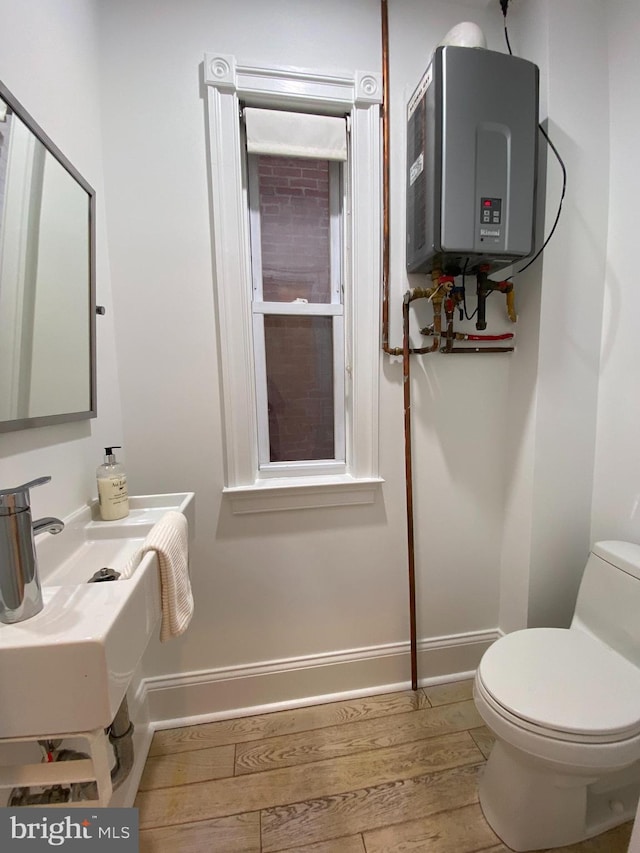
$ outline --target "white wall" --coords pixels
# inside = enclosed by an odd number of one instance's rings
[[[606,12],[599,2],[538,0],[513,7],[508,18],[512,47],[537,61],[541,70],[541,116],[567,167],[567,191],[558,228],[539,262],[515,282],[528,303],[518,323],[523,346],[512,361],[507,418],[509,440],[505,472],[507,486],[502,563],[501,625],[506,631],[527,625],[566,625],[570,621],[578,585],[590,544],[589,520],[595,446],[595,418],[598,389],[600,321],[603,299],[608,203],[608,82],[606,45],[602,39]],[[555,156],[545,150],[547,167],[544,234],[548,234],[556,214],[562,178]]]
[[[124,443],[131,493],[194,489],[197,493],[197,536],[192,562],[197,614],[186,637],[165,646],[154,644],[145,664],[150,675],[231,668],[355,649],[390,650],[408,639],[401,370],[399,362],[381,356],[381,473],[386,481],[374,506],[233,516],[222,496],[223,466],[218,354],[201,59],[209,49],[236,55],[243,62],[380,71],[379,0],[344,2],[228,0],[111,0],[101,3],[38,0],[20,5],[0,0],[3,40],[0,75],[99,192],[98,302],[108,305],[107,319],[99,319],[101,417],[95,422],[0,436],[3,483],[52,472],[56,484],[33,494],[36,511],[65,515],[94,493],[93,473],[101,444]],[[570,184],[561,226],[543,261],[518,282],[517,352],[512,356],[416,357],[412,366],[419,635],[423,639],[566,621],[588,545],[607,196],[606,55],[597,37],[605,22],[597,2],[533,0],[515,7],[509,18],[513,49],[541,63],[544,113],[568,163]],[[461,20],[475,20],[486,31],[490,48],[503,50],[501,15],[496,3],[390,0],[392,156],[391,240],[391,346],[399,345],[401,293],[424,279],[404,273],[404,104],[444,32]],[[491,330],[509,329],[501,296],[489,302]],[[111,331],[115,315],[125,426],[121,434],[115,354]],[[558,173],[548,164],[547,228],[557,200]],[[420,324],[430,321],[427,305],[415,305]],[[621,318],[612,299],[616,333],[631,315]],[[103,188],[101,142],[105,152]],[[98,103],[103,107],[100,137]]]
[[[95,420],[0,435],[0,487],[10,487],[40,475],[52,474],[52,484],[32,491],[32,504],[35,514],[65,516],[95,496],[95,468],[101,461],[101,445],[119,442],[122,436],[106,240],[97,77],[95,0],[30,0],[24,3],[0,0],[0,27],[2,46],[0,53],[0,78],[98,193],[97,264],[97,298],[108,310],[106,317],[98,319],[98,398],[99,418]]]
[[[605,284],[605,299],[602,324],[601,365],[598,404],[594,483],[591,522],[592,541],[617,538],[640,543],[640,455],[636,449],[640,430],[640,396],[637,391],[640,360],[640,341],[637,329],[637,317],[640,310],[640,293],[636,287],[629,261],[636,238],[637,199],[640,192],[640,176],[634,167],[637,155],[636,141],[640,132],[640,117],[634,108],[640,76],[640,58],[637,47],[637,35],[640,30],[640,10],[632,0],[615,0],[607,5],[607,23],[609,74],[609,127],[610,133],[608,245]],[[629,853],[640,852],[640,805],[629,844]]]
[[[606,9],[598,0],[565,0],[549,3],[549,129],[566,162],[569,183],[561,223],[545,254],[538,375],[538,414],[536,444],[536,484],[534,504],[535,536],[532,543],[532,572],[529,603],[529,625],[568,624],[590,545],[589,501],[592,489],[599,365],[599,337],[602,312],[607,241],[608,193],[608,97],[607,48],[601,35],[606,25]],[[558,166],[550,160],[548,186],[555,181],[555,199],[548,189],[549,203],[555,204],[559,179]]]
[[[105,125],[112,267],[118,311],[125,319],[119,326],[118,348],[123,364],[122,391],[131,482],[144,492],[194,488],[197,494],[197,540],[192,560],[197,616],[183,640],[154,650],[150,666],[151,673],[206,669],[402,640],[407,632],[401,506],[382,501],[372,507],[234,517],[222,499],[223,469],[220,398],[206,162],[205,121],[201,65],[206,49],[236,54],[239,60],[305,66],[379,68],[378,20],[370,1],[340,5],[341,26],[332,27],[330,10],[315,3],[241,4],[227,3],[110,2],[102,7]],[[402,458],[400,447],[393,465],[385,466],[401,485]]]
[[[400,362],[381,359],[381,473],[386,482],[375,506],[233,516],[222,498],[223,468],[219,382],[206,163],[205,124],[201,63],[207,49],[236,55],[240,61],[321,68],[381,70],[380,11],[378,0],[344,2],[165,2],[103,3],[101,21],[104,119],[110,246],[118,324],[118,351],[123,363],[122,386],[130,480],[139,491],[193,489],[197,492],[198,527],[192,565],[197,613],[189,632],[178,643],[152,649],[148,671],[155,674],[235,666],[272,660],[408,641],[401,372]],[[494,629],[497,624],[502,485],[501,453],[507,360],[469,360],[464,364],[439,358],[428,365],[415,361],[416,522],[421,634],[423,638]],[[393,144],[392,344],[397,345],[401,293],[407,288],[403,242],[404,94],[416,85],[435,44],[454,23],[471,16],[485,26],[497,47],[502,18],[479,3],[428,4],[398,0],[390,4],[391,68],[395,114]],[[371,298],[378,300],[378,282],[371,282]]]
[[[592,511],[592,535],[594,540],[619,538],[640,542],[640,455],[637,450],[640,432],[640,395],[638,391],[640,356],[640,337],[638,333],[638,315],[640,311],[640,293],[633,274],[633,248],[637,239],[637,213],[640,190],[640,175],[636,166],[640,117],[636,108],[640,66],[637,43],[640,26],[640,12],[636,3],[618,0],[607,4],[607,11],[610,82],[609,88],[611,141],[610,168],[610,209],[605,300],[602,339],[602,364],[599,396],[595,478]]]

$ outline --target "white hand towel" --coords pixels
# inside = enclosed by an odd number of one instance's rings
[[[187,629],[193,614],[194,604],[188,569],[188,523],[184,514],[174,511],[168,511],[152,528],[140,549],[131,558],[122,573],[122,579],[129,578],[144,555],[150,551],[156,551],[160,570],[162,607],[161,642],[179,636]]]

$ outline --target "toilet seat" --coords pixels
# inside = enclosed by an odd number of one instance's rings
[[[544,737],[576,743],[603,744],[627,740],[640,734],[640,670],[619,654],[596,638],[577,629],[540,628],[518,631],[501,638],[484,655],[476,675],[476,689],[492,710],[513,725]]]

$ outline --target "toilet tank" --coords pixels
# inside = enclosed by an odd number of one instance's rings
[[[604,541],[595,543],[589,556],[580,587],[571,627],[581,629],[596,636],[640,668],[640,545],[621,541]]]

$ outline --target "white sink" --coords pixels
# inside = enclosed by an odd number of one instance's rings
[[[158,628],[161,614],[159,575],[156,554],[147,554],[128,579],[90,584],[88,580],[103,566],[121,572],[155,523],[170,509],[183,512],[189,521],[189,534],[193,537],[195,509],[193,493],[130,497],[130,514],[125,519],[109,522],[95,520],[95,507],[86,507],[65,520],[65,528],[59,535],[41,534],[35,540],[45,608],[34,617],[12,625],[0,624],[0,738],[62,734],[108,727],[116,713],[152,634]]]

